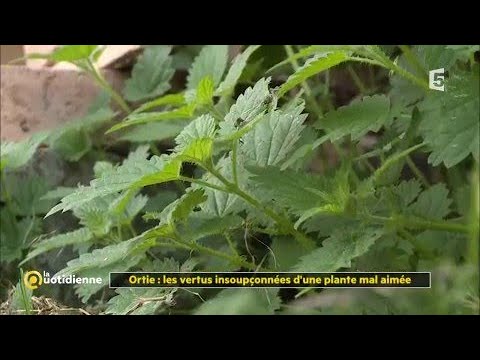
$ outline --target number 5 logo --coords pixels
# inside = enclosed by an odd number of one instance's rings
[[[444,81],[445,79],[444,73],[445,71],[444,67],[439,69],[431,70],[429,72],[429,88],[433,90],[441,91],[445,91]]]

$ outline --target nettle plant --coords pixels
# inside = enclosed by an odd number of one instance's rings
[[[247,46],[228,67],[228,46],[204,46],[190,65],[184,91],[172,92],[170,82],[175,72],[175,55],[168,46],[149,46],[139,58],[120,96],[107,83],[95,66],[101,47],[70,44],[47,56],[51,60],[72,62],[91,75],[101,85],[126,116],[106,132],[139,144],[120,165],[97,161],[94,178],[89,185],[68,190],[47,215],[72,210],[83,228],[35,242],[22,264],[45,252],[73,245],[79,255],[57,274],[102,277],[107,285],[109,272],[130,270],[149,271],[299,271],[328,272],[348,269],[352,271],[433,271],[434,285],[431,290],[385,292],[354,290],[344,306],[318,301],[325,294],[339,295],[337,290],[298,289],[294,294],[276,289],[231,289],[195,292],[182,289],[118,289],[100,309],[110,314],[142,314],[187,312],[200,314],[348,313],[466,313],[478,311],[478,243],[479,72],[473,56],[479,46],[400,46],[400,50],[375,46],[285,46],[286,58],[237,96],[238,85],[259,63],[248,62],[260,46]],[[339,66],[348,68],[361,94],[347,105],[335,108],[330,103],[328,82],[331,68]],[[308,170],[313,157],[323,156],[326,144],[330,144],[340,161],[320,174]],[[360,63],[363,69],[382,71],[388,84],[377,89],[365,86],[353,68]],[[429,90],[428,70],[442,68],[448,72],[444,92]],[[101,287],[83,285],[75,290],[84,302],[97,298]],[[174,147],[163,153],[150,143],[174,136]],[[376,133],[376,144],[365,153],[358,144],[365,135]],[[422,171],[413,160],[413,156],[428,158],[429,167]],[[289,72],[294,71],[282,82],[274,82],[275,74]],[[435,286],[437,280],[444,284],[447,277],[450,285]],[[429,170],[438,170],[434,179]],[[173,192],[167,183],[175,184]]]

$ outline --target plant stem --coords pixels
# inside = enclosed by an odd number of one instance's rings
[[[238,187],[238,183],[237,164],[237,154],[238,140],[234,140],[232,146],[232,159],[231,157],[232,163],[232,168],[234,184]]]
[[[319,118],[323,117],[323,113],[322,109],[318,106],[318,104],[312,94],[312,91],[310,87],[306,81],[302,81],[301,85],[305,92],[305,94],[308,100],[312,107],[312,109],[317,117],[318,118]],[[292,46],[290,45],[284,45],[284,48],[286,52],[288,57],[291,58],[294,56],[294,52]],[[297,71],[300,67],[297,60],[293,58],[294,59],[290,59],[290,62],[294,70]]]
[[[230,248],[235,255],[236,256],[240,256],[230,235],[231,234],[227,232],[226,231],[224,235],[227,241]]]
[[[129,115],[132,111],[128,105],[123,99],[110,85],[105,79],[101,73],[97,70],[95,66],[89,58],[88,60],[87,65],[87,70],[94,78],[97,82],[104,90],[108,92],[111,97],[122,109],[124,111]]]
[[[384,217],[372,215],[368,215],[367,219],[376,222],[384,224],[390,224],[396,226],[401,226],[410,229],[435,230],[462,233],[469,233],[469,227],[462,224],[454,223],[446,221],[438,221],[426,220],[418,218],[401,216],[402,215],[397,215],[390,217]]]
[[[480,188],[479,179],[479,167],[477,162],[475,162],[474,167],[474,171],[472,171],[471,184],[471,201],[469,216],[469,245],[468,250],[467,257],[470,263],[475,265],[478,269],[479,263],[479,222],[480,218],[479,211],[480,204],[479,203]]]
[[[315,246],[315,242],[299,231],[295,229],[293,225],[288,218],[277,213],[271,209],[261,203],[243,191],[237,186],[233,183],[230,182],[215,169],[212,167],[208,167],[207,170],[220,180],[224,184],[226,188],[222,191],[230,192],[236,194],[254,207],[264,212],[264,213],[275,221],[276,221],[280,228],[282,228],[288,233],[295,237],[299,243],[308,249],[313,249]]]
[[[407,164],[415,175],[427,188],[430,187],[430,184],[426,178],[423,174],[418,168],[411,158],[409,154],[406,158],[406,160]]]
[[[367,90],[362,81],[355,71],[354,70],[351,65],[348,65],[347,68],[348,71],[352,78],[352,79],[359,90],[361,95],[367,93]]]
[[[420,62],[417,57],[411,50],[409,46],[405,45],[399,45],[399,47],[402,51],[405,57],[405,58],[416,71],[426,77],[428,76],[428,73]]]

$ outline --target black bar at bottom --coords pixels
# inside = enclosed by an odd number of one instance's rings
[[[269,288],[305,288],[309,287],[324,288],[431,288],[431,272],[365,272],[304,273],[274,272],[151,272],[112,272],[110,276],[110,288],[129,287],[135,288],[156,287],[211,288],[252,288],[256,287]]]

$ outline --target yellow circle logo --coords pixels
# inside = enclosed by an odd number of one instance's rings
[[[32,290],[37,289],[43,282],[43,278],[39,271],[29,271],[24,274],[24,283],[26,287]]]

